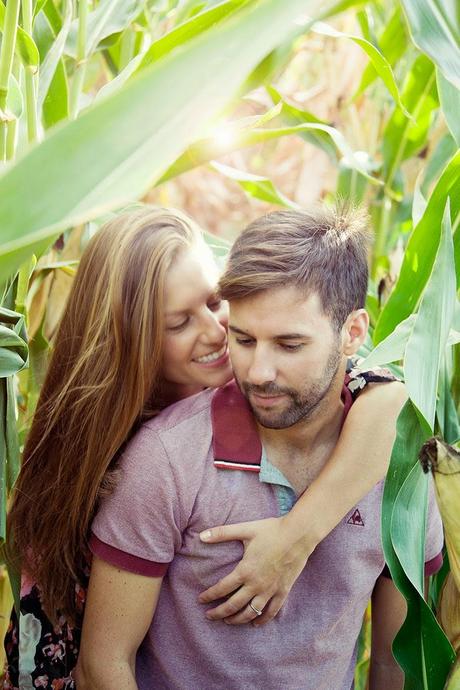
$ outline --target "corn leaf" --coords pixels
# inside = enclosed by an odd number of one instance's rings
[[[6,170],[0,180],[0,225],[2,229],[2,241],[0,245],[0,282],[4,280],[32,254],[44,249],[63,228],[83,222],[128,203],[146,191],[194,140],[204,133],[205,127],[229,101],[250,70],[291,31],[292,23],[305,8],[305,0],[296,0],[287,4],[281,0],[264,0],[246,8],[215,28],[213,32],[206,32],[158,64],[147,69],[117,92],[99,102],[77,119],[53,130],[47,139]],[[310,9],[316,10],[320,0],[310,0]]]
[[[0,546],[5,539],[7,498],[17,475],[19,464],[19,445],[17,435],[15,413],[15,395],[11,376],[28,365],[28,349],[26,339],[24,317],[20,314],[0,307]]]
[[[235,181],[243,188],[246,193],[255,198],[268,203],[275,204],[299,210],[299,206],[289,199],[276,188],[272,181],[267,178],[249,173],[245,171],[241,171],[229,166],[213,161],[210,166],[218,172],[226,177]]]
[[[406,14],[414,43],[433,60],[445,76],[456,88],[460,90],[460,16],[457,0],[400,0]]]
[[[411,400],[423,416],[431,431],[434,432],[434,424],[439,373],[441,362],[453,320],[456,298],[456,283],[453,242],[450,215],[450,205],[448,200],[443,218],[440,241],[429,282],[427,284],[413,328],[407,343],[404,362],[405,379]],[[426,336],[432,332],[436,333],[436,337]],[[420,367],[420,361],[424,362],[424,366]]]
[[[275,104],[282,104],[282,108],[280,114],[283,121],[290,125],[295,125],[309,123],[328,125],[329,123],[317,117],[311,112],[300,109],[286,101],[276,89],[272,86],[267,86],[266,89]],[[329,135],[321,130],[315,131],[309,131],[307,130],[299,134],[303,139],[322,149],[335,161],[337,160],[337,150]]]
[[[65,69],[62,60],[63,51],[70,27],[72,16],[72,4],[71,0],[67,0],[64,4],[63,23],[62,27],[45,57],[40,70],[40,76],[38,94],[38,107],[40,112],[43,108],[45,100],[51,87],[53,80],[55,80],[53,92],[50,99],[53,104],[57,101],[60,106],[61,115],[57,117],[51,117],[48,109],[48,123],[52,124],[66,117],[68,112],[67,95],[67,82]],[[59,67],[59,72],[56,78],[56,73]]]
[[[402,98],[406,108],[410,113],[410,118],[400,107],[396,107],[385,128],[383,140],[384,174],[388,186],[391,186],[402,162],[422,149],[427,143],[428,134],[434,113],[439,104],[437,95],[435,70],[432,62],[422,55],[417,57],[407,76],[403,87]]]
[[[86,56],[91,55],[95,50],[100,42],[104,39],[123,30],[141,11],[144,3],[140,0],[102,0],[91,13],[89,13],[87,24]],[[76,59],[77,51],[78,18],[72,22],[67,40],[65,46],[65,53]]]
[[[438,91],[441,105],[448,127],[454,138],[458,147],[460,148],[460,120],[459,116],[460,108],[460,90],[444,77],[443,73],[437,69],[437,79]]]
[[[374,332],[374,343],[377,344],[393,331],[396,325],[408,317],[415,309],[432,269],[441,233],[442,221],[447,200],[450,197],[451,215],[451,221],[454,232],[460,220],[460,150],[454,156],[445,168],[432,193],[425,212],[409,239],[399,277],[395,287],[381,313]],[[454,237],[457,268],[459,264],[460,248],[457,242],[457,233]]]
[[[34,72],[36,72],[40,63],[38,50],[32,37],[20,27],[18,27],[17,32],[16,49],[16,53],[20,58],[25,67],[29,68]],[[0,0],[0,33],[4,33],[5,13],[5,6],[2,0]]]
[[[155,63],[173,50],[184,45],[197,36],[211,28],[248,3],[249,0],[228,0],[195,15],[186,21],[180,24],[154,42],[145,53],[137,69],[141,71]]]
[[[422,478],[417,456],[420,448],[428,436],[421,428],[415,408],[409,400],[404,407],[398,419],[396,439],[385,484],[382,508],[382,539],[386,561],[388,565],[394,582],[405,598],[408,606],[407,617],[393,644],[393,653],[405,673],[405,690],[418,690],[423,687],[432,690],[442,690],[454,657],[452,648],[419,590],[420,575],[423,571],[423,558],[420,547],[412,554],[414,560],[410,562],[404,555],[405,548],[410,554],[414,543],[424,544],[427,480]],[[402,564],[398,558],[398,553],[402,555]]]
[[[410,118],[411,116],[405,108],[390,64],[377,47],[362,37],[340,32],[326,24],[319,22],[312,27],[314,32],[323,35],[339,38],[343,37],[351,40],[364,50],[370,59],[375,70],[380,77],[397,104],[406,117]]]
[[[197,166],[219,157],[230,151],[258,144],[285,136],[292,135],[301,135],[307,132],[321,133],[329,138],[330,142],[346,161],[349,166],[355,169],[369,181],[376,186],[383,184],[380,180],[369,173],[367,166],[367,162],[352,149],[341,132],[331,126],[315,122],[285,127],[270,128],[264,129],[251,128],[243,130],[229,128],[224,142],[218,136],[196,142],[171,166],[158,182],[160,184]]]
[[[390,66],[393,67],[406,50],[407,46],[407,33],[406,26],[401,13],[401,8],[397,6],[381,34],[378,39],[378,47],[380,51],[385,57]],[[360,83],[355,94],[357,96],[364,92],[375,80],[379,75],[372,61],[370,61],[362,74]]]

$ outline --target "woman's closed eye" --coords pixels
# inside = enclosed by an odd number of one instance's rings
[[[214,297],[209,303],[208,301],[208,305],[207,305],[210,310],[214,312],[219,310],[222,305],[223,300],[218,297]]]
[[[172,325],[167,326],[167,330],[170,331],[174,332],[178,332],[182,330],[186,327],[189,322],[190,318],[189,316],[186,316],[180,323]]]

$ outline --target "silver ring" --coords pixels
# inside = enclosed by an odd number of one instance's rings
[[[249,602],[250,609],[251,608],[254,612],[257,616],[258,616],[262,615],[263,611],[254,606],[252,602]]]

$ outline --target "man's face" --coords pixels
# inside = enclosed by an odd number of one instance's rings
[[[249,297],[232,301],[230,307],[229,342],[231,359],[235,377],[241,390],[247,399],[258,422],[264,427],[278,429],[290,427],[300,421],[308,419],[327,402],[328,393],[334,395],[337,390],[338,379],[342,376],[341,365],[343,358],[341,334],[336,331],[330,317],[324,314],[319,296],[315,293],[306,296],[299,288],[291,287],[270,289]]]

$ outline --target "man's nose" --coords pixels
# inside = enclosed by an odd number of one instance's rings
[[[247,375],[247,381],[252,384],[260,386],[267,383],[275,381],[276,377],[276,368],[268,353],[262,348],[258,348],[256,347],[253,352],[252,360],[251,360]]]

